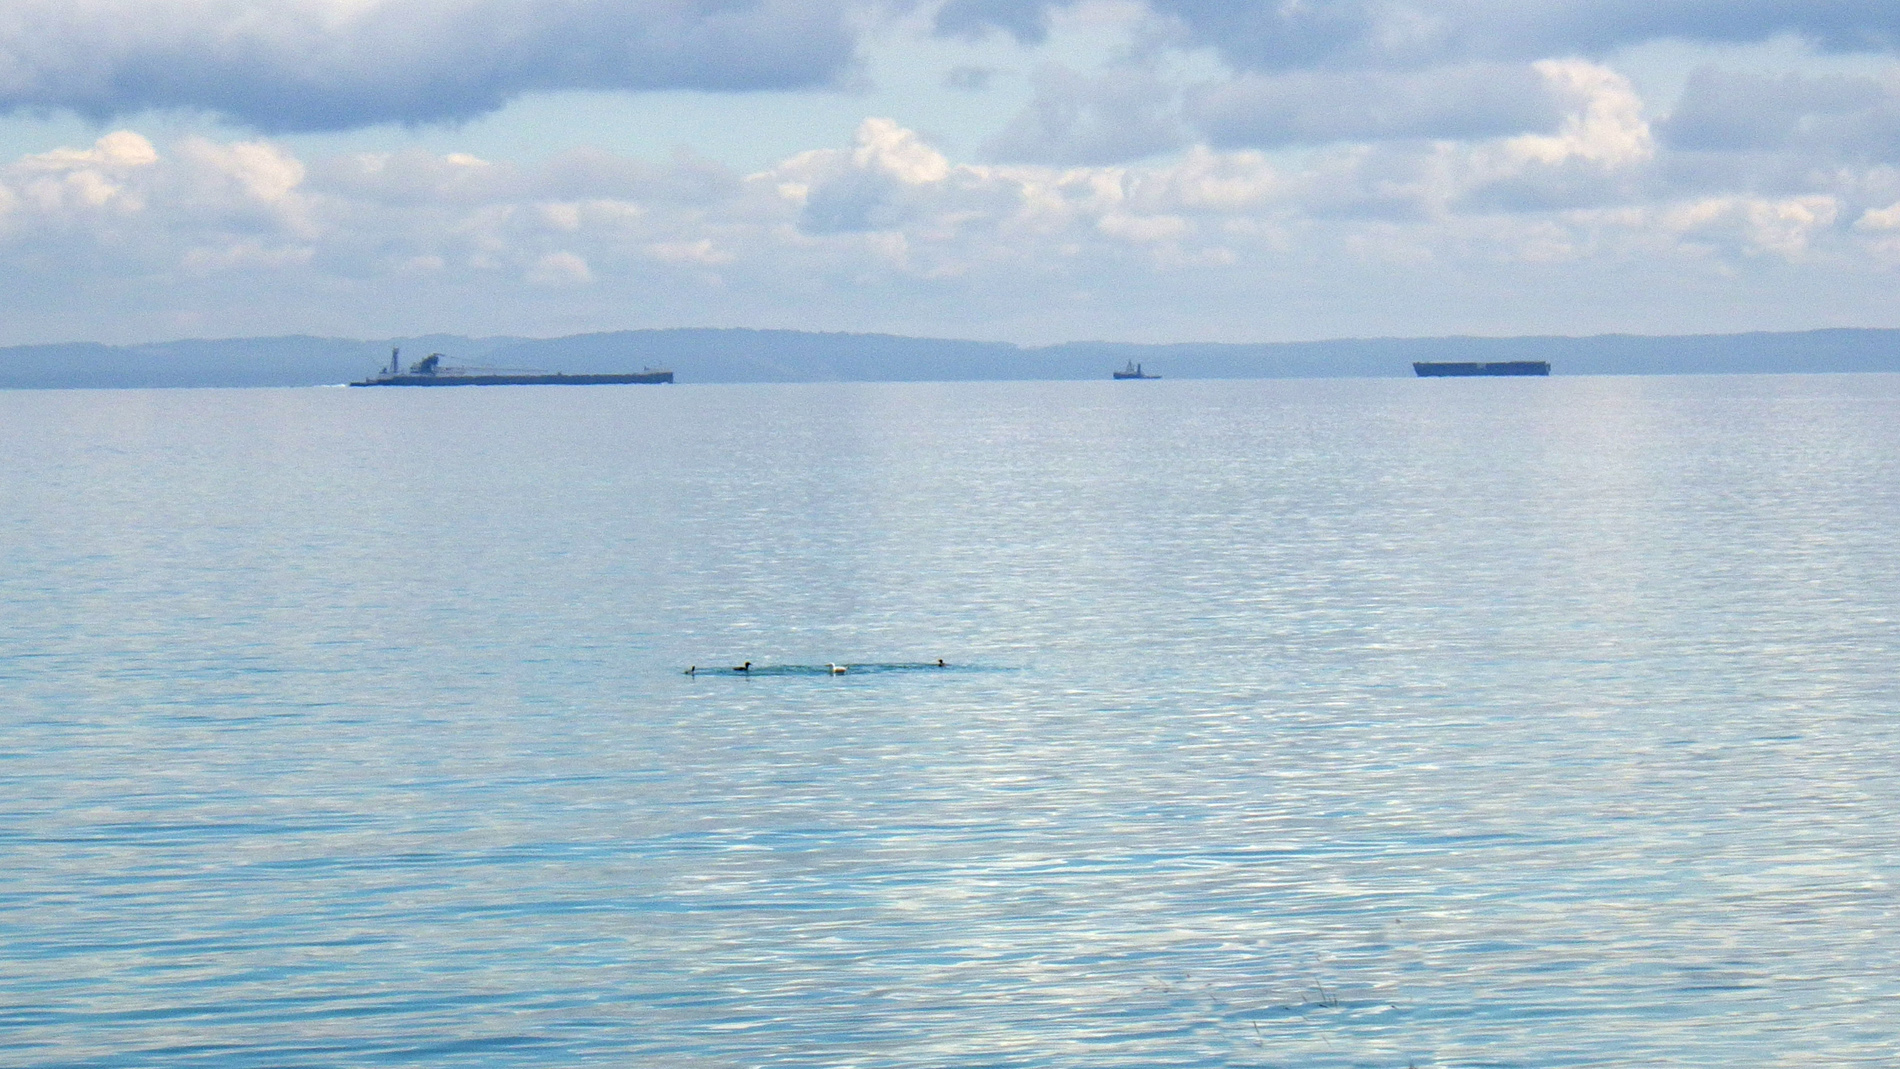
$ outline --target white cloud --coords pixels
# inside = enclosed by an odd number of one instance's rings
[[[314,255],[314,249],[306,246],[282,246],[270,247],[258,241],[239,241],[220,246],[192,248],[185,251],[180,262],[181,267],[190,274],[203,275],[221,271],[261,269],[268,270],[309,264]]]
[[[711,240],[702,238],[696,241],[655,242],[645,246],[646,253],[657,261],[670,264],[706,266],[717,266],[732,263],[735,258],[732,254],[716,248]]]
[[[1746,196],[1727,196],[1703,199],[1654,213],[1665,228],[1682,235],[1685,239],[1738,244],[1749,251],[1796,258],[1806,253],[1818,233],[1833,226],[1840,216],[1840,204],[1829,196],[1808,196],[1774,199]]]
[[[1837,197],[1818,195],[1775,198],[1744,194],[1725,194],[1609,209],[1590,209],[1565,212],[1555,217],[1570,243],[1572,256],[1595,256],[1622,263],[1700,261],[1722,265],[1732,271],[1758,258],[1795,264],[1804,263],[1817,245],[1828,241],[1835,256],[1851,255],[1852,244],[1836,240],[1843,208]],[[1861,261],[1861,267],[1873,266],[1876,261]]]
[[[540,204],[540,211],[545,224],[556,230],[567,232],[578,231],[581,225],[581,206],[574,203],[556,203]]]
[[[1558,165],[1574,159],[1616,168],[1648,161],[1654,154],[1654,144],[1642,101],[1625,77],[1602,65],[1576,60],[1544,60],[1532,65],[1568,104],[1560,131],[1553,135],[1525,135],[1508,140],[1505,151],[1522,159],[1548,165]]]
[[[1103,214],[1096,222],[1096,228],[1102,233],[1120,239],[1140,244],[1178,241],[1189,235],[1192,228],[1186,219],[1173,215],[1142,216],[1124,213]]]
[[[136,133],[121,131],[104,135],[90,149],[60,149],[23,158],[0,172],[14,203],[30,205],[41,219],[49,220],[76,213],[106,211],[129,214],[143,209],[144,200],[130,184],[133,176],[158,164],[159,156],[149,141]]]
[[[526,275],[527,280],[536,285],[548,287],[560,287],[586,285],[594,282],[594,275],[587,261],[572,252],[558,251],[546,254],[537,259]]]
[[[60,149],[27,157],[12,166],[18,172],[60,173],[95,168],[117,171],[123,171],[149,166],[159,161],[158,153],[147,139],[131,131],[117,131],[104,135],[89,149]]]
[[[1143,181],[1137,188],[1141,193],[1156,196],[1161,202],[1178,204],[1185,210],[1239,213],[1288,198],[1292,191],[1287,178],[1259,152],[1220,153],[1197,145],[1178,164]]]
[[[243,142],[226,145],[218,145],[203,139],[193,139],[185,144],[184,151],[207,170],[229,178],[249,197],[262,203],[275,204],[285,202],[305,179],[304,165],[276,146],[262,142]]]
[[[905,329],[994,335],[1000,322],[1028,339],[1040,331],[1102,335],[1120,321],[1126,330],[1260,329],[1252,315],[1281,316],[1275,294],[1312,290],[1342,308],[1410,308],[1413,315],[1458,315],[1458,300],[1421,310],[1412,297],[1449,283],[1513,292],[1525,266],[1618,278],[1643,265],[1716,265],[1729,272],[1886,270],[1900,255],[1900,175],[1867,170],[1827,188],[1784,193],[1744,188],[1682,191],[1658,182],[1642,103],[1618,76],[1575,60],[1543,68],[1569,107],[1555,132],[1470,142],[1400,142],[1336,146],[1292,157],[1195,147],[1176,159],[1140,165],[1058,166],[959,162],[893,119],[866,119],[852,144],[797,153],[766,170],[740,177],[688,156],[653,164],[592,152],[532,166],[412,152],[303,160],[277,142],[184,140],[159,148],[131,131],[0,166],[0,284],[41,293],[26,313],[73,316],[83,294],[111,284],[174,317],[182,292],[232,322],[288,307],[331,319],[266,327],[366,334],[429,310],[413,328],[527,330],[545,308],[562,308],[561,328],[726,323],[859,329]],[[1600,197],[1565,199],[1563,183],[1588,181]],[[1076,295],[1097,293],[1115,307],[1088,313]],[[1310,320],[1278,330],[1301,337],[1324,331]],[[1559,316],[1591,304],[1580,295]]]
[[[1858,229],[1869,231],[1885,231],[1900,230],[1900,202],[1883,208],[1867,210],[1855,224]]]
[[[852,155],[853,165],[862,170],[879,172],[911,186],[939,182],[950,174],[949,162],[942,154],[922,141],[914,132],[903,128],[894,120],[886,118],[869,118],[860,126],[858,144]]]
[[[1166,244],[1183,257],[1230,245],[1235,236],[1273,234],[1280,241],[1303,220],[1395,219],[1454,226],[1462,199],[1490,184],[1535,170],[1577,164],[1610,170],[1640,167],[1651,153],[1639,107],[1622,81],[1586,64],[1553,66],[1551,77],[1579,87],[1575,110],[1557,134],[1503,139],[1464,148],[1446,144],[1329,150],[1292,169],[1259,153],[1193,149],[1178,160],[1145,166],[1070,167],[958,164],[892,119],[866,119],[852,147],[801,152],[768,171],[722,183],[717,198],[649,172],[643,195],[586,196],[626,190],[617,168],[595,167],[596,189],[579,188],[565,160],[534,170],[413,153],[303,163],[272,143],[187,141],[167,160],[136,134],[111,134],[93,147],[26,158],[2,172],[16,227],[125,203],[149,215],[150,248],[205,249],[319,247],[319,260],[357,277],[426,263],[436,269],[490,271],[510,264],[540,282],[582,282],[632,270],[638,262],[704,266],[793,264],[812,256],[849,258],[851,248],[918,274],[1075,259],[1092,247],[1137,249]],[[1748,214],[1755,248],[1794,249],[1829,222],[1817,199],[1791,198],[1770,214]],[[891,234],[903,235],[903,255],[892,255]]]

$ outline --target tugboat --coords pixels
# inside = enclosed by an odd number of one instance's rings
[[[355,387],[374,386],[542,385],[662,384],[674,382],[674,373],[670,370],[646,369],[639,373],[591,374],[569,374],[487,368],[449,367],[441,364],[443,354],[433,353],[402,370],[398,348],[392,350],[390,364],[367,379],[348,384]]]
[[[1158,375],[1145,374],[1140,363],[1130,361],[1124,370],[1115,371],[1112,373],[1115,380],[1151,380],[1160,379]]]

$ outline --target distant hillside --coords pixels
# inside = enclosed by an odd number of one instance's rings
[[[787,331],[675,329],[586,334],[554,339],[425,337],[368,341],[306,337],[183,341],[127,347],[84,343],[0,348],[0,388],[305,386],[341,383],[364,377],[386,362],[391,347],[401,346],[407,361],[439,350],[454,364],[583,373],[670,367],[682,383],[1099,379],[1132,360],[1164,378],[1408,377],[1413,360],[1548,360],[1558,375],[1900,371],[1900,331],[1848,329],[1738,335],[1387,339],[1260,344],[1137,344],[1081,342],[1042,347],[870,334],[828,334]]]

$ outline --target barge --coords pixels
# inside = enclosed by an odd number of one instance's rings
[[[1550,364],[1545,361],[1508,361],[1487,363],[1469,362],[1413,362],[1416,377],[1534,376],[1549,376]]]

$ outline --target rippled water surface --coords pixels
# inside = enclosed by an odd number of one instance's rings
[[[1900,1053],[1900,376],[0,393],[0,1064],[44,1066],[1894,1066]]]

